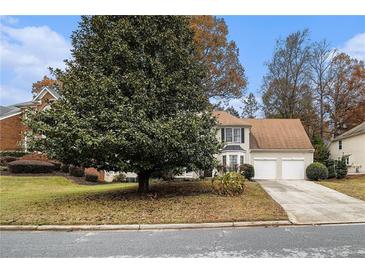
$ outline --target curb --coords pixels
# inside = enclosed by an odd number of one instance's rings
[[[265,226],[276,226],[289,225],[293,224],[289,221],[258,221],[254,222],[232,222],[210,223],[198,223],[170,224],[142,224],[120,225],[0,225],[0,231],[78,231],[99,230],[103,231],[118,230],[131,230],[135,231],[144,230],[160,230],[183,229],[190,229],[213,228],[242,227]]]

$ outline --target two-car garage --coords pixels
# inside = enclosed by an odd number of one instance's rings
[[[305,179],[305,170],[308,165],[313,161],[313,153],[254,153],[252,158],[252,162],[254,166],[255,170],[255,179],[284,179],[288,180],[295,179]]]

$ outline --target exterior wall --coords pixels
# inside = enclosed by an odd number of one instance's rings
[[[21,120],[22,115],[20,114],[19,114],[14,116],[0,120],[0,151],[8,151],[21,150],[22,148],[22,136],[24,128],[24,127]]]
[[[281,150],[283,151],[252,151],[251,154],[251,160],[249,164],[254,165],[254,159],[257,158],[276,158],[277,164],[277,168],[276,172],[277,176],[277,180],[282,178],[282,158],[303,158],[304,160],[305,170],[313,161],[313,152],[307,151],[287,151]]]
[[[235,126],[221,126],[220,128],[219,126],[217,131],[216,136],[219,142],[222,143],[221,134],[221,128],[244,128],[244,143],[236,143],[232,142],[224,143],[224,145],[239,145],[246,152],[238,151],[226,151],[221,153],[216,156],[220,164],[221,163],[222,165],[222,156],[225,155],[227,156],[227,159],[229,159],[229,155],[238,155],[238,158],[240,155],[244,155],[244,163],[250,163],[250,154],[249,141],[250,129],[249,127]],[[238,164],[239,162],[239,157],[238,159]],[[229,164],[228,161],[227,164]]]
[[[329,148],[330,152],[330,156],[333,160],[337,160],[343,156],[349,156],[349,172],[356,172],[356,166],[362,166],[359,168],[359,172],[364,173],[365,171],[365,134],[359,135],[343,139],[342,140],[342,150],[339,149],[339,141],[335,141],[330,144]]]

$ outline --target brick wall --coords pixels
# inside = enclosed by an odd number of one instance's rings
[[[14,116],[1,120],[0,121],[0,151],[4,151],[21,150],[22,148],[22,135],[24,128],[24,126],[21,121],[21,114]]]

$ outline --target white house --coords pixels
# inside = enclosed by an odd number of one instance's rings
[[[330,144],[329,142],[330,157],[335,160],[340,159],[345,156],[346,162],[348,166],[348,171],[351,173],[357,173],[355,172],[365,173],[365,121],[357,126],[342,134],[331,140]]]

